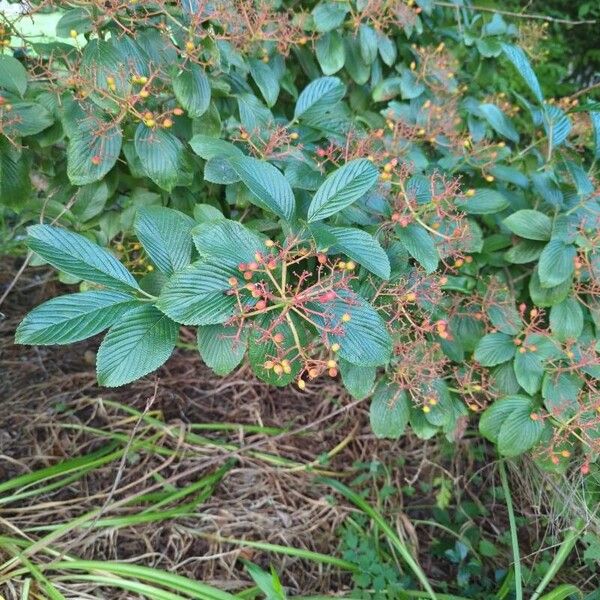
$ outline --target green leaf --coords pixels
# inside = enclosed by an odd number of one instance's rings
[[[593,126],[594,150],[594,156],[596,159],[600,157],[600,112],[596,111],[589,111],[590,118]]]
[[[314,302],[315,312],[313,319],[326,334],[329,344],[337,343],[340,345],[339,356],[353,364],[366,367],[384,365],[389,361],[392,351],[392,340],[381,317],[371,305],[353,292],[339,292],[337,297],[331,302]],[[344,323],[341,318],[345,314],[350,315],[350,321]]]
[[[515,264],[524,264],[535,261],[538,259],[545,246],[545,243],[528,240],[522,240],[513,246],[504,254],[504,258],[509,262]]]
[[[343,24],[346,14],[349,12],[350,8],[348,4],[344,2],[339,2],[321,2],[313,9],[312,14],[316,30],[320,32],[327,32],[337,28]]]
[[[0,205],[6,206],[17,209],[25,204],[31,192],[31,182],[29,172],[30,161],[22,150],[14,147],[6,138],[0,136]]]
[[[247,332],[243,331],[239,332],[237,327],[217,325],[198,326],[197,337],[198,349],[203,361],[210,368],[219,376],[225,376],[235,369],[241,363],[247,348]]]
[[[519,135],[512,122],[504,113],[502,110],[493,104],[484,103],[479,105],[478,112],[498,134],[516,143],[519,141]]]
[[[558,286],[571,279],[574,271],[574,261],[576,254],[576,250],[574,246],[566,243],[561,240],[551,240],[545,247],[540,256],[538,268],[539,279],[542,287],[549,288]]]
[[[371,65],[377,57],[378,53],[378,42],[377,33],[373,27],[365,23],[361,23],[359,27],[359,41],[361,56],[363,60],[367,65]]]
[[[250,72],[268,107],[272,107],[276,102],[280,92],[280,86],[278,78],[270,65],[256,59],[249,59],[250,68]]]
[[[71,31],[75,31],[80,35],[92,31],[93,27],[93,23],[90,13],[84,8],[73,8],[65,12],[58,21],[56,27],[56,36],[64,38],[71,38]]]
[[[177,322],[186,325],[209,325],[223,323],[234,314],[236,303],[235,296],[226,293],[232,288],[228,279],[240,274],[231,267],[223,266],[217,262],[206,261],[195,263],[172,276],[163,289],[156,305],[162,311]]]
[[[543,122],[547,137],[552,147],[556,147],[562,144],[567,138],[571,130],[571,123],[565,112],[556,105],[546,104],[543,110]]]
[[[319,246],[323,248],[328,247],[328,254],[342,253],[354,260],[379,277],[388,280],[390,276],[390,264],[388,256],[375,238],[366,232],[355,228],[337,227],[332,227],[316,223],[311,229]],[[328,241],[320,243],[321,238]]]
[[[264,243],[258,235],[238,222],[221,218],[217,221],[210,221],[196,226],[192,233],[194,244],[201,258],[212,259],[216,262],[220,262],[236,268],[240,263],[247,263],[255,260],[255,253],[265,251]]]
[[[193,136],[189,143],[193,151],[202,158],[206,160],[219,157],[223,157],[227,158],[244,156],[240,149],[230,142],[217,138],[200,134]]]
[[[318,221],[330,216],[342,210],[361,197],[372,188],[378,178],[378,172],[371,162],[365,159],[357,159],[349,162],[329,175],[317,191],[311,202],[308,211],[308,223]]]
[[[170,192],[178,183],[182,171],[185,167],[184,162],[184,147],[182,142],[174,135],[164,129],[147,127],[144,123],[140,123],[136,129],[134,142],[136,151],[146,175],[161,188]]]
[[[192,62],[188,62],[182,68],[172,82],[173,90],[178,101],[191,118],[198,118],[206,112],[210,104],[211,94],[211,87],[207,76],[203,69],[198,65]]]
[[[259,379],[271,385],[281,387],[287,385],[299,377],[303,362],[297,356],[297,349],[293,333],[287,321],[281,322],[280,314],[268,313],[257,320],[257,326],[250,331],[248,349],[248,358],[253,371]],[[278,362],[286,359],[290,360],[289,371],[278,374],[272,369],[264,368],[265,363],[269,361]],[[307,343],[307,334],[303,325],[293,314],[290,315],[302,346]],[[278,334],[283,335],[283,340],[277,344],[273,341],[273,337]],[[270,335],[265,332],[269,331]]]
[[[503,333],[490,333],[481,338],[474,352],[474,359],[483,366],[490,367],[503,363],[511,359],[515,354],[516,348],[513,339],[510,335]]]
[[[153,263],[164,273],[169,275],[188,266],[191,260],[192,243],[191,230],[196,224],[194,220],[179,211],[162,207],[143,207],[137,211],[134,228],[137,237],[141,242]]]
[[[5,54],[0,54],[0,87],[9,92],[15,93],[22,97],[26,93],[28,78],[27,71],[20,61],[13,57]]]
[[[427,274],[434,272],[437,268],[439,260],[439,254],[432,238],[426,230],[419,225],[413,223],[405,227],[396,227],[395,230],[400,241],[406,250],[425,270]]]
[[[479,431],[485,438],[494,443],[497,443],[501,427],[506,418],[514,411],[522,409],[526,406],[530,413],[532,409],[532,402],[529,397],[518,395],[512,395],[493,402],[482,414],[479,423]]]
[[[517,352],[514,359],[514,370],[516,378],[520,386],[528,393],[533,395],[539,391],[541,387],[544,371],[541,359],[536,353],[526,350],[526,352]]]
[[[131,310],[124,315],[121,321],[113,325],[100,346],[97,355],[97,374],[99,384],[108,387],[120,386],[144,376],[160,367],[170,356],[176,344],[179,326],[153,306],[145,305]]]
[[[339,366],[343,384],[353,398],[361,400],[369,396],[373,388],[377,371],[375,367],[365,367],[352,364],[341,358],[339,362]]]
[[[539,103],[543,103],[543,95],[537,78],[524,51],[520,47],[507,44],[502,44],[502,49],[505,55],[512,63],[526,83],[536,99]]]
[[[50,127],[53,123],[53,118],[49,111],[43,106],[39,104],[31,102],[16,102],[10,112],[2,111],[0,114],[0,125],[5,136],[12,137],[22,137],[35,135]]]
[[[316,56],[322,70],[325,75],[331,75],[343,68],[346,59],[343,39],[337,31],[333,31],[325,34],[318,39],[315,45]]]
[[[552,306],[561,302],[569,295],[571,288],[571,280],[569,279],[557,286],[551,287],[542,287],[539,276],[537,267],[532,274],[529,284],[529,292],[532,301],[536,306],[545,307]]]
[[[106,250],[93,243],[83,236],[52,225],[36,225],[28,227],[28,247],[53,266],[77,278],[101,284],[113,289],[124,291],[139,290],[138,283],[122,264],[111,254]]]
[[[542,419],[535,420],[531,418],[532,411],[532,407],[531,403],[523,403],[514,409],[504,420],[500,428],[498,436],[498,450],[501,455],[512,457],[520,455],[530,449],[537,443],[541,436],[544,427]]]
[[[322,77],[311,82],[301,93],[296,103],[294,114],[294,118],[298,119],[302,117],[305,119],[312,118],[321,114],[339,102],[345,96],[346,88],[342,81],[336,77]]]
[[[515,212],[502,221],[512,232],[521,237],[530,240],[546,241],[550,239],[552,232],[552,219],[543,213],[535,210],[524,209]]]
[[[283,174],[275,167],[269,163],[255,158],[245,157],[230,158],[229,162],[242,181],[252,193],[251,201],[261,208],[274,213],[283,219],[289,221],[295,213],[295,199],[291,186]]]
[[[77,185],[86,185],[102,179],[114,166],[119,156],[122,145],[122,132],[120,126],[111,120],[110,115],[101,112],[92,103],[74,101],[66,106],[63,121],[63,126],[69,139],[67,150],[67,173],[72,184]]]
[[[410,407],[406,392],[394,384],[382,383],[377,388],[371,401],[369,414],[370,418],[371,427],[376,437],[380,438],[397,439],[403,435],[410,416]]]
[[[488,311],[488,315],[492,324],[498,331],[511,335],[515,335],[519,333],[522,327],[522,323],[520,315],[515,307],[512,298],[510,302],[490,305]]]
[[[457,202],[457,205],[468,214],[493,214],[501,211],[511,205],[508,199],[500,192],[496,190],[485,188],[475,190],[474,196]]]
[[[565,342],[568,340],[576,340],[581,334],[583,330],[584,320],[582,308],[576,298],[570,297],[555,305],[551,308],[549,320],[553,336],[560,341]]]
[[[20,324],[15,335],[15,343],[22,344],[66,344],[82,340],[91,337],[113,325],[122,315],[138,303],[131,295],[112,291],[88,291],[57,297],[45,302],[29,313]]]

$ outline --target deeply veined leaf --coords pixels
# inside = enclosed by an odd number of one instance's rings
[[[543,103],[543,95],[537,78],[524,51],[518,46],[507,44],[502,44],[502,49],[506,57],[512,62],[518,73],[519,73],[526,83],[536,99],[539,103]]]
[[[322,70],[325,75],[332,75],[343,68],[346,59],[343,38],[336,30],[322,35],[317,41],[315,45],[316,55]]]
[[[271,66],[258,59],[250,59],[250,72],[268,107],[272,107],[276,103],[280,90],[280,86],[278,78]]]
[[[476,189],[473,196],[457,202],[457,204],[461,209],[470,214],[493,214],[502,211],[510,205],[508,199],[500,192],[496,190],[485,188],[480,189]]]
[[[510,360],[514,356],[516,349],[512,336],[504,333],[491,333],[484,336],[479,342],[474,353],[474,359],[483,366],[489,367],[497,365]]]
[[[40,133],[50,127],[54,121],[50,112],[43,106],[37,103],[29,102],[16,102],[12,107],[10,113],[4,110],[0,112],[0,126],[4,135],[12,138],[19,137],[32,136]]]
[[[210,83],[206,74],[200,66],[192,62],[187,62],[172,82],[173,90],[178,101],[191,118],[198,118],[206,112],[210,104],[211,94],[211,90]]]
[[[558,286],[570,279],[574,270],[574,259],[576,255],[576,250],[574,246],[557,239],[558,240],[551,240],[545,247],[540,256],[538,268],[539,279],[542,287],[547,288]]]
[[[596,111],[590,111],[589,113],[591,121],[593,126],[594,144],[594,157],[599,159],[600,155],[600,112]]]
[[[230,142],[207,135],[197,134],[189,142],[194,152],[201,157],[206,160],[219,157],[239,157],[243,156],[242,151]]]
[[[413,223],[405,227],[396,227],[396,232],[400,241],[406,250],[425,270],[427,274],[434,272],[437,268],[439,260],[439,255],[437,249],[431,236],[424,228],[419,225]]]
[[[514,370],[516,378],[520,386],[529,394],[534,395],[539,391],[541,387],[544,370],[541,358],[538,354],[530,350],[524,344],[523,351],[519,350],[515,355],[514,362]]]
[[[549,320],[552,333],[554,337],[560,341],[575,340],[580,336],[583,330],[584,320],[582,308],[576,298],[570,297],[555,305],[551,308]]]
[[[539,440],[544,428],[543,420],[532,418],[532,403],[524,403],[514,408],[511,413],[507,415],[502,424],[498,436],[498,450],[501,455],[512,457],[520,455],[533,447]]]
[[[58,37],[67,38],[71,37],[71,32],[74,31],[79,35],[87,33],[93,29],[93,22],[90,13],[84,8],[73,8],[65,12],[58,21],[56,27],[56,34]]]
[[[170,275],[190,264],[192,247],[191,230],[196,224],[194,220],[179,211],[163,207],[143,207],[137,211],[134,227],[135,233],[152,261],[163,273]]]
[[[364,367],[350,363],[343,359],[339,359],[339,364],[340,372],[344,386],[353,398],[358,399],[363,399],[369,396],[373,388],[377,371],[376,367]]]
[[[545,131],[552,148],[562,144],[567,138],[571,130],[571,123],[568,117],[562,109],[555,105],[549,104],[545,104],[543,111],[543,119]]]
[[[129,294],[111,291],[89,291],[62,296],[49,300],[37,307],[26,316],[20,324],[15,333],[15,342],[21,344],[67,344],[88,338],[110,327],[126,312],[132,308],[139,302]]]
[[[31,190],[31,183],[29,171],[30,161],[27,154],[21,150],[13,146],[6,138],[0,137],[0,198],[3,205],[13,208],[18,208],[24,205],[28,198]]]
[[[235,369],[241,363],[247,348],[247,331],[240,332],[237,327],[218,325],[205,325],[197,328],[197,341],[198,349],[203,361],[218,375],[225,376]]]
[[[254,262],[256,253],[265,250],[264,242],[257,234],[238,222],[221,218],[217,221],[210,221],[196,226],[192,232],[194,244],[201,258],[209,259],[211,258],[236,268],[240,263]]]
[[[346,15],[349,11],[350,7],[346,2],[332,1],[325,1],[318,4],[312,11],[312,15],[315,25],[317,31],[322,32],[328,32],[342,25]]]
[[[378,179],[378,172],[371,162],[365,159],[357,159],[347,163],[329,175],[318,189],[311,202],[308,212],[308,222],[318,221],[337,213],[351,204],[371,189]]]
[[[535,210],[523,209],[512,214],[503,221],[506,226],[514,233],[523,238],[531,240],[545,241],[549,240],[552,234],[552,219],[543,213]]]
[[[345,96],[346,88],[342,81],[336,77],[322,77],[311,82],[301,93],[296,104],[294,114],[294,119],[312,117],[330,108],[341,100]]]
[[[319,246],[328,247],[330,254],[342,253],[354,260],[376,275],[386,280],[390,278],[390,264],[388,256],[375,238],[366,232],[355,228],[343,227],[334,227],[318,224],[311,229]],[[321,234],[328,241],[321,245],[320,240]]]
[[[479,432],[486,438],[493,443],[497,443],[501,427],[507,417],[515,410],[528,410],[530,413],[532,409],[532,402],[529,397],[520,395],[511,395],[496,401],[487,408],[482,414],[479,423]]]
[[[401,437],[404,432],[410,416],[410,407],[408,398],[406,392],[395,384],[389,383],[382,383],[377,388],[372,398],[369,411],[371,427],[376,437],[380,438],[397,439]]]
[[[53,266],[77,278],[101,284],[113,289],[124,291],[139,290],[138,283],[125,267],[108,251],[93,243],[83,236],[55,226],[47,225],[36,225],[28,227],[28,247]]]
[[[281,387],[289,384],[297,378],[301,371],[302,363],[299,359],[292,359],[298,353],[298,347],[294,334],[287,319],[281,322],[280,313],[273,312],[265,314],[258,318],[257,323],[258,327],[252,328],[249,335],[248,352],[248,358],[253,371],[259,379],[269,384]],[[301,346],[307,343],[308,336],[305,328],[301,321],[293,313],[289,316]],[[272,368],[267,368],[268,361],[274,363],[286,359],[290,357],[282,372],[277,372]],[[281,342],[275,343],[273,337],[279,333],[283,338]],[[271,335],[264,335],[268,329]]]
[[[387,363],[391,356],[392,348],[392,340],[381,317],[373,307],[361,297],[350,291],[340,293],[332,302],[314,303],[315,311],[313,318],[320,328],[328,332],[327,337],[330,344],[338,343],[340,345],[339,356],[353,364],[361,366],[379,366]]]
[[[25,93],[27,88],[28,76],[25,68],[20,61],[13,57],[2,53],[0,56],[0,87],[6,91],[15,93],[22,97]]]
[[[519,141],[519,135],[512,122],[499,107],[493,104],[485,103],[479,105],[478,111],[495,131],[502,136],[516,143]]]
[[[109,331],[99,348],[97,355],[97,371],[98,381],[102,386],[113,387],[123,385],[144,376],[160,367],[170,356],[176,344],[178,332],[178,325],[152,305],[146,305],[129,310]]]
[[[176,136],[162,128],[148,128],[144,123],[140,123],[136,129],[134,142],[136,152],[143,168],[148,177],[164,190],[170,191],[178,184],[181,174],[185,169],[183,144]]]
[[[275,167],[269,163],[255,158],[243,156],[229,159],[229,162],[242,181],[252,193],[252,201],[259,207],[272,212],[285,220],[290,220],[295,213],[295,199],[291,186],[283,174]]]
[[[160,310],[177,322],[186,325],[206,325],[219,324],[224,322],[233,315],[236,305],[235,296],[225,293],[231,289],[230,278],[239,275],[239,271],[223,265],[218,261],[200,261],[173,275],[164,287],[156,305]]]

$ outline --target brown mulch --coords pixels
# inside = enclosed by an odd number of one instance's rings
[[[476,463],[465,439],[450,454],[438,440],[423,442],[409,435],[396,442],[375,439],[368,424],[368,403],[351,401],[333,381],[313,385],[308,394],[290,388],[276,389],[257,381],[245,367],[226,378],[215,378],[192,350],[177,350],[161,370],[137,382],[117,389],[99,388],[96,383],[93,362],[99,338],[67,346],[15,346],[12,341],[16,326],[26,311],[48,298],[70,290],[57,282],[47,269],[27,269],[0,311],[5,315],[0,322],[0,482],[100,449],[116,434],[122,434],[121,445],[151,439],[154,446],[167,450],[162,454],[141,448],[62,487],[9,505],[0,511],[0,536],[22,532],[34,540],[48,531],[43,528],[67,521],[102,506],[101,518],[128,515],[137,508],[123,500],[151,490],[182,487],[215,470],[229,457],[235,464],[192,516],[126,527],[99,527],[69,532],[52,543],[53,549],[85,559],[130,561],[175,572],[234,592],[253,585],[239,560],[244,557],[267,568],[272,562],[287,587],[294,593],[331,593],[349,589],[351,579],[334,568],[288,556],[270,554],[225,542],[221,538],[262,541],[339,556],[339,526],[353,508],[338,498],[334,503],[331,489],[314,481],[319,472],[330,473],[348,483],[379,461],[389,467],[387,483],[398,490],[380,505],[405,540],[419,553],[421,564],[433,580],[447,581],[454,576],[448,562],[435,561],[427,551],[429,541],[441,532],[411,523],[419,514],[416,504],[428,507],[421,518],[430,518],[435,501],[433,486],[411,498],[402,496],[401,487],[432,481],[441,475],[451,482],[453,495],[480,504],[477,486],[486,490],[498,484],[488,462]],[[227,431],[199,430],[197,424],[252,424],[285,429],[286,433],[249,433],[238,427]],[[500,500],[491,518],[480,523],[492,537],[506,528],[505,508]],[[0,295],[18,266],[11,260],[0,263]],[[280,467],[259,453],[294,461],[306,467]],[[150,425],[137,415],[128,414],[124,407],[132,408],[158,420],[159,425]],[[68,598],[88,598],[86,589],[62,590]],[[191,431],[204,437],[204,442],[185,439]],[[530,548],[535,548],[537,532],[532,533]]]

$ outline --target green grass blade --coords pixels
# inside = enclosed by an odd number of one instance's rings
[[[514,564],[515,586],[515,600],[523,600],[522,577],[519,544],[515,517],[510,490],[504,461],[499,461],[499,467],[500,477],[508,512],[511,538],[511,542]]]
[[[179,575],[161,570],[134,564],[111,562],[80,560],[56,562],[48,566],[53,570],[72,571],[85,571],[89,573],[110,574],[115,576],[127,578],[127,580],[136,579],[155,585],[159,585],[179,593],[183,593],[195,598],[199,598],[203,600],[234,600],[235,596],[208,585],[187,578]]]
[[[548,569],[532,595],[530,600],[552,600],[551,594],[556,592],[559,588],[565,586],[560,586],[553,591],[541,598],[541,595],[560,569],[570,554],[585,528],[584,520],[578,519],[574,527],[567,532],[564,539],[554,557]],[[574,586],[570,586],[576,589],[573,593],[581,592]],[[556,599],[560,600],[561,596],[557,594]],[[569,595],[562,596],[563,599]]]
[[[574,585],[570,584],[562,584],[547,594],[540,598],[540,600],[564,600],[571,596],[576,595],[580,598],[583,598],[583,594],[579,588]],[[532,596],[532,600],[533,600],[534,596]]]
[[[387,538],[391,546],[395,548],[417,578],[432,600],[439,600],[426,575],[420,566],[413,557],[410,551],[383,517],[380,513],[371,506],[359,495],[342,483],[334,479],[328,478],[320,478],[317,480],[332,487],[344,496],[348,500],[354,504],[372,519],[380,528]]]

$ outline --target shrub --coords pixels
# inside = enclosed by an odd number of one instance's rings
[[[240,0],[233,2],[90,2],[74,9],[58,1],[33,8],[35,19],[60,10],[56,34],[62,41],[41,41],[18,35],[21,19],[4,25],[5,52],[0,61],[1,197],[20,222],[43,221],[28,228],[27,244],[36,257],[59,269],[65,282],[80,283],[80,292],[50,300],[26,316],[16,333],[17,343],[68,344],[109,329],[97,355],[98,380],[105,386],[123,385],[162,366],[178,343],[179,325],[196,327],[200,357],[220,376],[247,360],[256,376],[272,385],[296,384],[302,390],[319,377],[338,377],[357,400],[371,396],[371,422],[377,436],[398,438],[408,425],[423,439],[442,431],[451,440],[463,435],[470,413],[482,413],[479,429],[507,457],[531,450],[547,468],[563,469],[577,451],[584,473],[599,445],[600,211],[593,161],[600,155],[599,105],[573,98],[547,102],[527,54],[514,43],[517,30],[499,15],[448,9],[426,0],[295,3]]]

